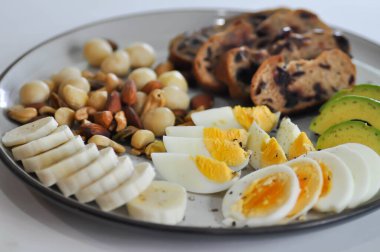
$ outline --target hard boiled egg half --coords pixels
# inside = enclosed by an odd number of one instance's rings
[[[159,174],[166,180],[177,183],[185,187],[187,191],[197,193],[214,193],[226,190],[235,182],[240,178],[240,172],[236,172],[231,169],[223,162],[215,160],[211,158],[199,155],[194,155],[174,153],[152,153],[152,160],[155,167]]]
[[[251,125],[254,121],[262,127],[266,132],[270,132],[277,124],[280,114],[278,113],[272,113],[268,107],[266,106],[246,107],[236,106],[234,108],[228,107],[215,108],[193,113],[191,117],[196,126],[217,127],[222,129],[239,128],[243,128],[248,130]]]
[[[271,225],[279,222],[285,218],[294,207],[297,201],[300,191],[299,181],[295,172],[289,166],[283,165],[274,165],[251,173],[236,182],[226,193],[222,205],[222,212],[225,219],[224,224],[231,226],[260,226]]]

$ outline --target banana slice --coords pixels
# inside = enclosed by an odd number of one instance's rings
[[[80,152],[66,158],[57,163],[50,166],[42,170],[37,171],[36,174],[44,186],[50,186],[54,184],[59,180],[72,174],[88,164],[98,157],[99,152],[95,144],[91,143],[84,147]]]
[[[75,194],[76,198],[82,203],[90,202],[94,200],[101,195],[113,190],[119,186],[123,183],[133,174],[134,168],[132,162],[128,156],[123,156],[118,158],[118,162],[117,166],[102,177],[96,181],[81,190]]]
[[[147,188],[151,183],[155,177],[155,173],[154,169],[150,164],[146,162],[142,162],[135,166],[135,170],[131,177],[121,185],[115,189],[97,198],[96,201],[97,203],[103,211],[110,211],[115,209],[127,203],[136,197]]]
[[[46,117],[41,119],[40,119],[13,129],[5,134],[2,138],[2,142],[6,147],[10,147],[23,144],[40,138],[45,136],[49,134],[53,131],[58,127],[58,123],[56,121],[53,117]]]
[[[147,189],[127,204],[128,214],[134,218],[145,221],[159,223],[163,224],[174,225],[183,220],[185,212],[187,200],[187,196],[185,188],[175,183],[164,181],[153,181]]]
[[[75,153],[84,147],[84,142],[80,136],[76,136],[64,144],[56,148],[35,156],[22,160],[22,164],[27,172],[35,172],[42,169],[47,167]]]
[[[63,193],[67,197],[77,192],[81,189],[95,181],[101,177],[116,166],[118,162],[118,158],[114,151],[112,147],[107,147],[109,148],[102,149],[99,154],[99,157],[87,166],[75,173],[58,181],[57,184],[59,188]]]
[[[37,155],[41,153],[52,149],[68,141],[74,137],[73,133],[67,125],[62,125],[50,134],[44,137],[34,140],[30,142],[14,148],[12,150],[13,155],[15,160],[19,160],[28,158]]]

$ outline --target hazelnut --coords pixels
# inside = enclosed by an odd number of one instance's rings
[[[175,116],[173,112],[169,109],[165,107],[158,107],[147,112],[143,119],[143,124],[144,128],[150,130],[157,136],[161,136],[165,134],[165,129],[170,126],[173,126],[175,122]]]

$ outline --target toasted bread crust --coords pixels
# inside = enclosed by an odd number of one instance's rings
[[[294,60],[286,61],[285,57],[281,55],[273,56],[264,61],[256,72],[252,79],[251,88],[251,98],[255,105],[266,105],[274,110],[287,114],[298,112],[319,104],[325,101],[337,91],[343,88],[347,88],[354,85],[356,76],[356,69],[349,56],[345,53],[338,49],[333,49],[322,52],[317,58],[310,60]]]

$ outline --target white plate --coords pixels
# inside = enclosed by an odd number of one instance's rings
[[[17,103],[18,95],[18,90],[23,83],[35,79],[47,79],[54,73],[66,66],[77,66],[83,69],[87,67],[81,53],[81,47],[86,40],[95,37],[101,37],[113,39],[121,48],[134,41],[142,41],[152,44],[158,53],[158,63],[166,58],[168,43],[174,36],[184,31],[191,31],[207,25],[214,24],[227,16],[238,14],[238,12],[222,10],[189,10],[185,11],[171,11],[151,13],[121,17],[84,26],[60,35],[42,43],[27,52],[10,65],[0,77],[0,135],[17,126],[6,117],[6,108]],[[143,227],[194,232],[219,233],[263,233],[289,231],[319,226],[347,219],[374,210],[380,206],[380,199],[379,194],[371,201],[355,209],[345,211],[339,214],[322,215],[310,214],[307,220],[283,225],[255,228],[226,228],[221,225],[222,216],[220,211],[223,194],[203,195],[189,194],[188,205],[185,219],[176,226],[169,226],[137,221],[129,218],[124,207],[109,213],[102,212],[95,204],[80,204],[73,198],[65,198],[56,188],[44,188],[34,176],[26,173],[20,165],[12,160],[9,150],[1,146],[0,155],[14,173],[34,189],[49,199],[58,204],[83,213],[123,224],[145,226]],[[377,66],[380,55],[380,46],[350,33],[344,32],[351,44],[358,72],[357,83],[368,82],[375,82],[380,83],[380,71],[373,66]],[[307,131],[312,114],[306,114],[292,118],[303,130]],[[230,102],[218,97],[216,104],[220,106]],[[132,157],[135,162],[143,160],[143,158]]]

